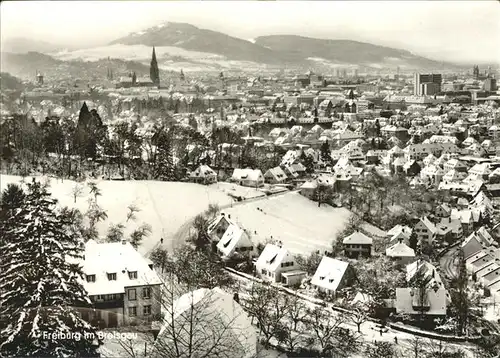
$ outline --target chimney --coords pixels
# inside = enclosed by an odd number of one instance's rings
[[[231,215],[229,214],[228,213],[228,218],[231,219]]]

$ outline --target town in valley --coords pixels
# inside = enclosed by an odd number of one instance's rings
[[[467,18],[488,16],[500,24],[500,12],[496,2],[452,2],[393,5],[385,2],[291,3],[241,2],[242,9],[228,2],[188,2],[213,20],[177,21],[176,12],[192,15],[181,2],[126,2],[74,3],[97,19],[66,21],[56,30],[54,14],[39,18],[42,3],[49,13],[63,13],[70,2],[17,2],[2,5],[0,165],[0,357],[48,357],[213,358],[329,357],[500,358],[500,52],[500,28],[487,19],[479,30]],[[301,25],[301,9],[321,9],[332,12],[338,5],[354,23],[358,12],[367,23],[322,35],[308,36],[324,23]],[[418,14],[431,13],[434,5],[440,8],[428,20],[407,19],[417,34],[403,37],[390,18],[407,7],[405,17],[423,7]],[[433,21],[450,21],[453,16],[464,16],[464,29],[450,28],[470,35],[471,43],[454,43],[450,34],[439,34]],[[391,38],[401,37],[412,51],[355,35],[369,33],[368,23]],[[148,24],[139,30],[125,19],[129,14]],[[92,46],[62,41],[71,37],[93,41]],[[260,30],[259,13],[268,13],[265,24]],[[270,31],[272,21],[288,30]],[[372,16],[367,9],[375,3],[379,7]],[[433,42],[434,54],[423,50]],[[38,35],[33,27],[47,25]],[[98,27],[108,17],[111,25]],[[256,28],[245,29],[252,20]]]

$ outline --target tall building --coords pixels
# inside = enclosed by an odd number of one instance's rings
[[[433,92],[432,94],[439,93],[441,90],[442,74],[425,74],[415,73],[414,78],[414,95],[418,96],[425,95],[432,95],[424,92]],[[431,83],[433,85],[424,85]]]
[[[478,79],[480,74],[479,69],[479,68],[476,64],[473,68],[473,77],[476,79]]]
[[[150,76],[151,80],[155,85],[160,86],[160,82],[159,71],[156,57],[155,48],[156,47],[153,47],[151,64],[150,65]]]
[[[496,80],[497,79],[489,77],[491,78],[487,78],[484,83],[484,90],[489,92],[493,92],[497,90],[497,85]]]
[[[36,80],[37,84],[41,86],[44,84],[44,77],[41,73],[37,71]]]

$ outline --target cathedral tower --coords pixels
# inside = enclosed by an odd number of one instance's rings
[[[151,80],[155,85],[160,86],[160,81],[159,72],[156,55],[155,51],[155,47],[153,47],[151,64],[150,65],[150,76]]]

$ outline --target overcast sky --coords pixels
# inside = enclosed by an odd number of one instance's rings
[[[67,46],[71,45],[83,47],[101,45],[132,32],[141,30],[168,21],[189,23],[199,27],[222,32],[245,39],[251,39],[261,35],[274,34],[290,34],[333,39],[349,39],[406,49],[421,55],[444,60],[474,62],[500,62],[500,3],[496,1],[425,1],[405,2],[359,1],[339,2],[303,1],[245,2],[241,1],[169,2],[100,1],[96,2],[60,1],[44,2],[28,1],[1,2],[1,41],[9,38],[24,37]]]

